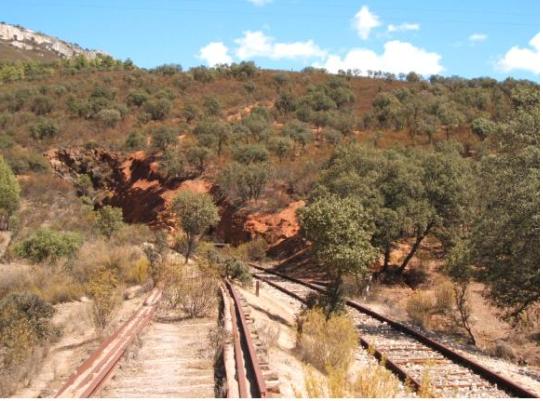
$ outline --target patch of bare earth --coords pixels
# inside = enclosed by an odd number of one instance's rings
[[[55,312],[52,322],[61,330],[61,335],[58,341],[51,345],[36,374],[31,377],[13,396],[19,398],[53,397],[71,375],[99,345],[100,341],[131,317],[143,301],[144,297],[140,296],[123,302],[114,313],[114,317],[103,332],[98,332],[95,327],[93,319],[93,302],[85,299],[81,301],[63,303],[55,305]]]

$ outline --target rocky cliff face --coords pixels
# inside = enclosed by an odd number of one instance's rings
[[[104,52],[93,50],[82,49],[79,45],[66,42],[51,36],[35,32],[29,29],[20,26],[16,26],[4,23],[0,23],[0,42],[17,49],[29,51],[45,55],[55,55],[59,58],[70,58],[75,56],[82,55],[90,59],[94,58],[99,54],[104,54]]]

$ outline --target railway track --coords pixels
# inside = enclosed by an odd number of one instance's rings
[[[356,302],[347,300],[348,310],[360,333],[360,342],[363,347],[370,350],[379,361],[384,360],[387,368],[397,375],[401,380],[410,384],[417,391],[423,386],[436,397],[467,397],[488,398],[507,397],[530,398],[540,398],[535,394],[523,388],[510,380],[469,359],[444,345],[429,338],[407,326],[386,317]],[[310,292],[324,292],[324,287],[269,270],[255,264],[250,264],[254,271],[253,276],[303,303]]]
[[[223,324],[227,340],[223,350],[225,378],[224,394],[218,390],[212,362],[199,364],[196,358],[201,351],[209,353],[208,334],[216,325],[214,321],[207,319],[192,319],[174,324],[152,321],[163,292],[159,288],[154,289],[135,313],[97,348],[69,378],[54,398],[123,397],[155,397],[160,396],[209,398],[218,395],[233,398],[260,398],[276,395],[278,386],[277,377],[270,370],[265,357],[265,352],[252,325],[252,320],[244,299],[230,282],[226,281],[221,286]],[[122,357],[141,334],[141,344],[138,361],[122,362]]]

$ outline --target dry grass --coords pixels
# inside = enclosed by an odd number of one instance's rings
[[[429,294],[425,292],[420,291],[416,291],[413,295],[410,296],[407,302],[406,306],[406,310],[411,320],[418,325],[422,327],[426,327],[430,321],[434,308],[434,302],[433,297]]]
[[[365,398],[391,398],[397,396],[400,392],[400,387],[397,378],[388,370],[381,365],[369,367],[359,372],[351,385],[351,394],[356,397]]]

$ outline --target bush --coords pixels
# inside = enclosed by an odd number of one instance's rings
[[[245,202],[251,199],[258,200],[268,181],[270,176],[270,168],[268,164],[264,163],[255,163],[245,166],[236,162],[233,162],[226,166],[218,178],[218,182],[219,186],[225,195],[228,195],[234,203],[239,200]]]
[[[50,120],[46,119],[40,119],[37,123],[30,127],[30,131],[31,135],[34,139],[43,140],[41,139],[51,138],[55,136],[59,133],[59,129],[58,125],[54,122]]]
[[[122,117],[120,111],[116,109],[102,109],[96,114],[96,118],[102,126],[110,128],[114,127],[121,121]]]
[[[222,107],[219,101],[216,97],[207,97],[204,101],[204,107],[208,115],[213,116],[219,116],[221,112]]]
[[[18,256],[28,259],[35,263],[39,263],[46,260],[53,262],[62,257],[72,257],[82,244],[82,239],[79,234],[68,232],[60,232],[47,228],[40,228],[27,238],[16,245],[15,251]]]
[[[408,315],[413,322],[422,327],[426,327],[430,320],[434,307],[433,300],[430,294],[419,291],[417,291],[407,300],[406,308]]]
[[[206,275],[202,272],[192,267],[170,266],[166,272],[165,280],[168,284],[165,290],[165,298],[169,305],[173,309],[179,309],[190,318],[199,318],[211,315],[216,307],[217,285],[217,280],[212,276]]]
[[[86,290],[89,295],[93,297],[94,303],[94,319],[97,327],[104,328],[106,325],[114,308],[121,302],[121,294],[117,287],[119,283],[115,272],[105,267],[104,267],[95,272],[86,286]]]
[[[129,106],[137,106],[137,107],[141,106],[147,101],[149,97],[148,93],[143,90],[136,90],[130,92],[127,97],[127,101],[126,101]]]
[[[15,212],[19,206],[20,188],[17,180],[10,168],[1,155],[0,156],[0,231],[7,228],[9,219]]]
[[[35,97],[32,102],[31,107],[32,112],[33,112],[37,115],[42,115],[50,113],[53,109],[54,106],[52,101],[49,97],[41,95]]]
[[[159,99],[150,99],[145,102],[144,107],[145,112],[149,114],[152,120],[161,120],[165,119],[168,115],[171,109],[171,102],[164,98]]]
[[[192,146],[186,150],[186,156],[188,163],[193,166],[201,175],[205,170],[207,163],[211,156],[211,152],[208,148],[201,146]]]
[[[35,294],[25,293],[12,293],[0,300],[0,345],[8,352],[0,354],[0,360],[5,365],[9,365],[20,361],[27,356],[32,347],[41,343],[51,335],[52,331],[52,327],[50,323],[50,319],[53,315],[54,311],[53,307]]]
[[[455,294],[454,285],[448,282],[444,282],[435,289],[435,306],[436,312],[440,313],[444,313],[449,312],[452,308],[454,304],[455,300]]]
[[[268,244],[264,238],[260,237],[255,239],[245,244],[244,244],[246,248],[247,254],[250,260],[259,261],[263,260],[266,256],[266,252],[268,247]]]
[[[293,142],[290,138],[286,137],[272,137],[268,143],[268,147],[281,161],[287,157],[292,153],[293,147]]]
[[[102,208],[97,212],[96,227],[101,234],[105,236],[110,239],[114,232],[118,231],[123,225],[123,212],[121,208],[113,207],[107,205]]]
[[[139,132],[131,132],[126,139],[124,144],[125,148],[129,150],[133,150],[142,149],[146,147],[147,143],[147,139],[145,135],[143,133]]]
[[[318,308],[305,311],[298,319],[298,328],[297,345],[303,360],[311,364],[323,372],[332,369],[347,369],[353,360],[355,351],[358,349],[358,334],[350,318],[345,314],[334,314],[327,320],[323,311]]]
[[[234,258],[229,258],[224,264],[226,277],[227,277],[233,280],[237,280],[244,285],[249,285],[252,281],[252,276],[250,273],[249,267],[245,263],[238,259]]]
[[[242,164],[246,164],[258,162],[266,162],[269,158],[269,154],[267,149],[263,145],[255,144],[249,145],[241,145],[237,147],[233,150],[233,159],[238,162]]]
[[[152,146],[163,151],[165,151],[168,147],[173,146],[177,144],[177,133],[173,128],[169,127],[162,126],[155,130],[152,134],[151,143],[152,141]]]
[[[142,284],[146,282],[149,278],[151,271],[151,267],[148,259],[146,256],[142,256],[137,260],[127,269],[123,273],[123,281],[130,284]]]

